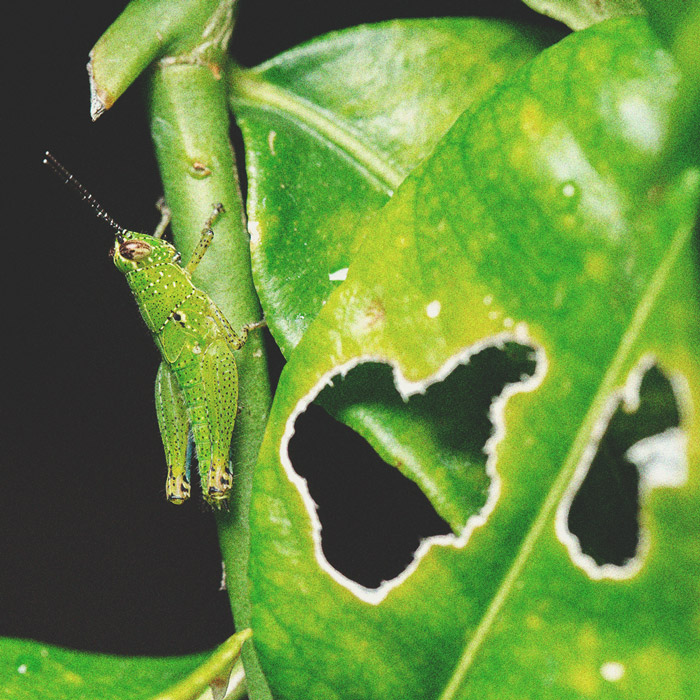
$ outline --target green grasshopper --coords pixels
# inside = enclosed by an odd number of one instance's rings
[[[169,501],[176,504],[184,502],[190,495],[189,462],[187,452],[190,434],[194,439],[204,499],[217,508],[227,500],[232,484],[229,451],[237,412],[238,378],[234,353],[244,345],[249,331],[263,325],[265,321],[244,326],[240,335],[235,332],[221,311],[206,293],[193,285],[191,275],[213,240],[212,224],[225,209],[219,203],[205,224],[199,241],[188,263],[182,268],[179,253],[175,247],[161,238],[169,222],[169,209],[161,207],[162,219],[153,235],[132,232],[117,224],[96,199],[47,151],[44,161],[68,184],[74,186],[82,197],[116,232],[115,242],[110,254],[116,267],[124,274],[133,293],[144,321],[153,335],[162,357],[155,384],[156,410],[168,468],[166,494]]]

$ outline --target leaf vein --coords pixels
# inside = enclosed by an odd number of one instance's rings
[[[299,96],[276,85],[257,79],[243,71],[237,71],[234,75],[232,101],[237,102],[244,102],[254,106],[277,110],[324,137],[328,141],[343,151],[353,160],[380,182],[390,197],[404,179],[404,174],[393,166],[380,154],[361,138],[360,134],[346,124],[342,124],[335,114],[332,119],[318,106]]]
[[[676,232],[663,259],[656,270],[639,302],[623,335],[610,365],[603,378],[557,477],[544,502],[541,509],[524,538],[521,546],[493,599],[465,649],[448,683],[440,696],[439,700],[455,700],[478,651],[490,632],[492,626],[515,584],[552,513],[556,508],[566,489],[580,460],[581,455],[588,442],[599,412],[618,381],[618,376],[628,359],[633,346],[645,324],[676,260],[692,235],[694,229],[690,226],[681,226]]]

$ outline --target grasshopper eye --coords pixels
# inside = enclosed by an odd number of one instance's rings
[[[152,252],[152,246],[145,241],[137,240],[129,240],[120,244],[119,249],[119,254],[125,259],[133,261],[139,261],[147,257]]]

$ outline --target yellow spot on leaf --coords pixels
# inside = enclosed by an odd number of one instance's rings
[[[521,125],[523,132],[531,139],[538,139],[542,137],[544,133],[544,116],[541,108],[539,104],[532,100],[527,100],[523,105],[520,115]]]
[[[586,274],[589,278],[598,281],[602,281],[609,276],[610,266],[607,257],[601,253],[591,253],[586,256],[584,265]]]
[[[566,214],[561,217],[562,227],[566,229],[574,229],[576,222],[576,217],[572,214]]]
[[[598,648],[600,643],[599,637],[592,625],[585,625],[579,632],[577,638],[577,645],[579,649],[586,651],[592,651]]]
[[[541,628],[543,624],[542,618],[539,616],[534,614],[530,614],[525,618],[525,623],[528,628],[532,630],[537,630]]]
[[[521,167],[525,163],[529,156],[529,151],[522,142],[517,142],[511,150],[510,149],[509,158],[510,164],[514,167]]]
[[[571,668],[567,676],[567,683],[578,695],[588,698],[597,698],[600,684],[600,676],[591,668],[587,666],[578,665]]]
[[[82,684],[84,680],[80,676],[70,671],[65,670],[63,674],[63,679],[67,682],[77,685]]]

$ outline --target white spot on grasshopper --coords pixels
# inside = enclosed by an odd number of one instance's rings
[[[346,280],[348,272],[348,267],[344,267],[332,273],[329,273],[328,278],[331,281],[342,281]]]
[[[270,130],[268,134],[268,144],[271,155],[275,156],[276,154],[274,144],[277,135],[274,130]]]
[[[519,324],[519,334],[502,333],[468,347],[448,359],[436,373],[420,381],[407,380],[396,362],[375,356],[362,356],[353,359],[324,374],[306,396],[300,399],[288,418],[280,444],[280,460],[289,480],[295,485],[303,501],[311,522],[315,553],[319,566],[334,580],[366,603],[377,605],[395,588],[405,581],[417,568],[421,560],[432,546],[450,546],[462,549],[467,543],[473,531],[484,524],[495,507],[500,491],[500,478],[496,469],[496,447],[505,434],[504,408],[510,398],[517,393],[533,391],[540,385],[547,371],[546,356],[543,349],[527,337],[525,324]],[[342,574],[329,563],[322,550],[321,527],[316,504],[311,497],[306,480],[295,471],[288,454],[289,443],[295,431],[296,420],[326,387],[333,385],[333,377],[344,376],[353,368],[363,363],[372,362],[388,364],[393,368],[394,382],[398,392],[404,400],[415,394],[424,393],[430,385],[443,381],[459,364],[467,364],[471,357],[490,347],[502,347],[505,343],[514,341],[532,346],[537,360],[535,373],[524,380],[506,385],[500,395],[492,402],[488,415],[495,429],[483,449],[487,456],[486,469],[490,482],[486,503],[479,512],[469,517],[459,536],[453,534],[433,536],[423,540],[414,554],[412,562],[401,574],[373,589],[361,585]]]

